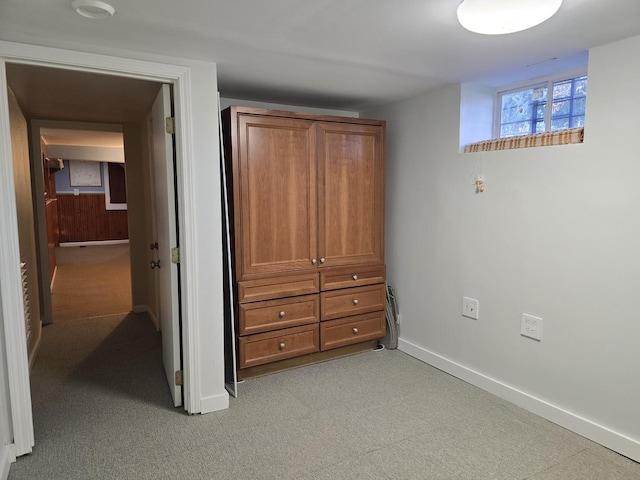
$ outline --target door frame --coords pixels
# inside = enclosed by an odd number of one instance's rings
[[[179,204],[178,219],[180,236],[182,273],[180,278],[182,297],[182,329],[184,409],[190,413],[201,412],[199,351],[197,313],[196,263],[194,254],[196,247],[194,219],[195,215],[193,191],[192,114],[191,71],[189,67],[152,62],[31,45],[0,41],[0,168],[3,173],[0,177],[0,284],[0,295],[5,334],[7,365],[15,454],[19,456],[31,452],[34,444],[32,409],[24,322],[14,320],[24,318],[19,261],[19,252],[8,105],[6,73],[6,63],[16,63],[115,75],[172,84],[174,91],[174,102],[176,125],[176,173],[178,189],[175,194]]]

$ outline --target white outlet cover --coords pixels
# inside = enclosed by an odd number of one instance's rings
[[[522,314],[521,331],[521,335],[538,341],[541,341],[542,336],[543,320],[542,318],[527,314]]]
[[[462,304],[462,314],[463,316],[477,320],[479,317],[479,301],[468,297],[463,297]]]

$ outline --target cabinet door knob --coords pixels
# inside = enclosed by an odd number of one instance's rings
[[[359,301],[356,299],[354,299],[353,302],[354,305],[358,305]]]
[[[279,345],[279,349],[282,350],[284,349],[286,345],[284,344],[286,343],[282,342]]]
[[[354,281],[357,281],[358,280],[358,276],[357,275],[353,275],[353,277],[352,277]]]
[[[311,260],[311,262],[314,266],[317,262],[317,261],[315,258]]]
[[[358,333],[359,332],[358,328],[354,327],[352,330],[354,335]]]
[[[285,311],[280,311],[279,314],[279,318],[283,318],[285,315]]]
[[[323,257],[321,258],[320,259],[320,263],[325,263],[326,259]]]

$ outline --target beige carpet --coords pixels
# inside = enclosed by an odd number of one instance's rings
[[[53,313],[54,321],[61,321],[95,317],[120,313],[129,312],[132,306],[130,269],[128,244],[77,247],[61,247],[56,249],[57,269],[52,294]]]

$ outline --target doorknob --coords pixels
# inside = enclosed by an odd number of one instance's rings
[[[156,260],[158,261],[151,261],[150,264],[150,268],[153,269],[157,268],[161,268],[160,261],[161,260]]]

